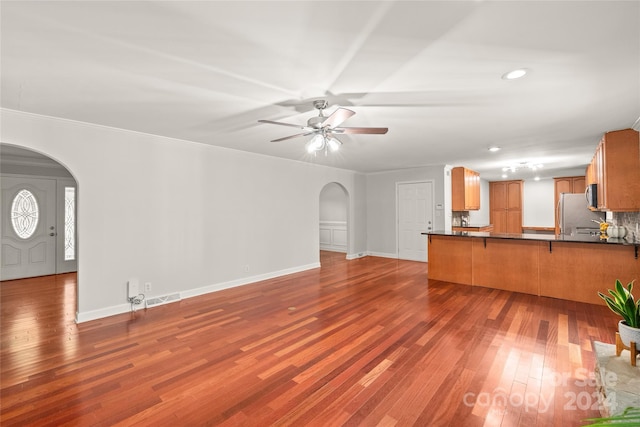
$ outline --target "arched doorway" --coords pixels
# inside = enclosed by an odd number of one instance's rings
[[[319,218],[320,238],[319,242],[321,251],[328,251],[348,254],[349,245],[348,233],[349,201],[349,195],[347,190],[340,184],[333,182],[325,185],[320,192],[320,207]]]
[[[4,281],[72,272],[77,272],[78,249],[76,207],[78,189],[77,182],[69,171],[61,164],[48,156],[23,148],[6,144],[0,144],[0,166],[2,170],[2,255],[0,279]]]

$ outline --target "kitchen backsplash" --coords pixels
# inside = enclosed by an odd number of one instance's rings
[[[640,236],[638,233],[638,227],[640,227],[640,212],[613,212],[613,221],[616,225],[623,226],[627,229],[627,234],[628,238],[632,235],[635,241],[640,240]]]

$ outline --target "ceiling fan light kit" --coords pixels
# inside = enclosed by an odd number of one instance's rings
[[[357,127],[341,127],[340,125],[347,119],[354,115],[355,112],[345,108],[339,107],[329,116],[324,116],[323,110],[327,108],[328,104],[326,100],[315,100],[312,105],[318,110],[318,115],[308,119],[306,126],[302,126],[288,123],[268,120],[257,120],[261,123],[274,124],[284,126],[295,127],[303,130],[304,132],[273,140],[270,142],[277,142],[303,136],[315,135],[306,145],[307,152],[315,154],[320,151],[324,151],[326,156],[329,150],[333,152],[338,150],[342,144],[340,140],[336,138],[335,134],[386,134],[389,128]]]
[[[338,151],[343,142],[334,137],[328,137],[322,134],[316,134],[306,145],[307,152],[314,155],[318,152],[324,151],[326,156],[329,150],[333,152]]]

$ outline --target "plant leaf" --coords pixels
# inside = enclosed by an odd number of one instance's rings
[[[611,311],[621,316],[628,326],[636,328],[640,327],[640,299],[637,304],[632,293],[634,281],[631,281],[625,289],[620,280],[616,279],[614,289],[609,289],[608,292],[611,296],[611,297],[599,292],[597,293],[605,302]]]
[[[582,420],[594,423],[585,425],[589,427],[603,427],[607,426],[626,427],[636,427],[640,425],[640,408],[634,407],[628,407],[619,415],[601,418],[591,418]]]

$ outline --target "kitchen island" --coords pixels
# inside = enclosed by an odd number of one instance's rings
[[[439,280],[473,286],[479,286],[582,302],[603,304],[596,292],[605,292],[615,284],[615,280],[619,279],[625,284],[635,279],[640,287],[640,262],[638,254],[640,242],[626,239],[602,239],[598,236],[584,235],[502,234],[487,232],[436,232],[422,233],[428,235],[428,278],[434,280]]]

